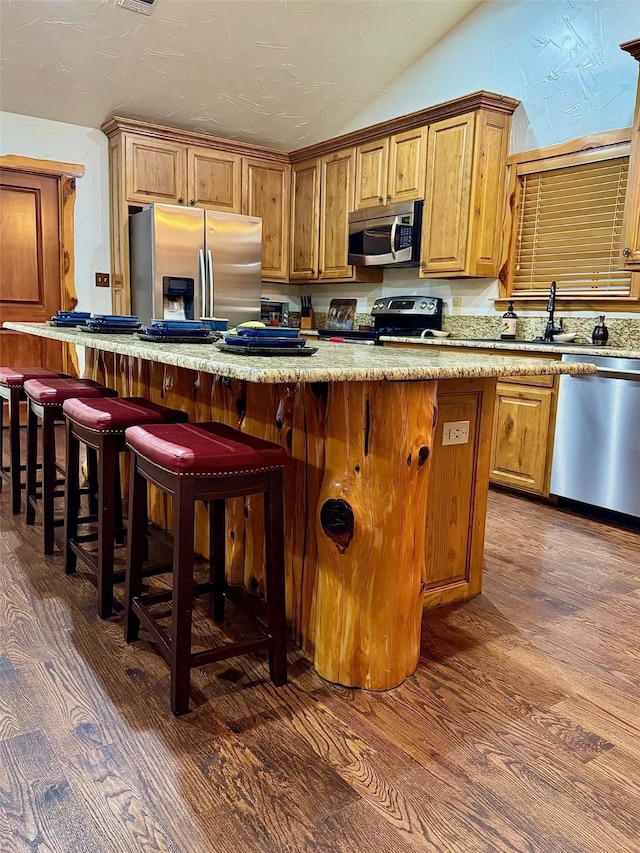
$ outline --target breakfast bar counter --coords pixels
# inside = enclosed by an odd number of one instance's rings
[[[593,373],[594,366],[536,358],[366,346],[317,342],[318,352],[309,357],[268,357],[232,355],[221,352],[215,344],[172,344],[143,341],[134,336],[97,334],[30,323],[4,323],[8,328],[86,347],[86,375],[117,389],[121,396],[143,396],[187,411],[193,421],[217,420],[284,446],[291,459],[285,474],[285,527],[288,618],[295,638],[323,678],[345,685],[381,690],[398,686],[417,667],[423,608],[471,597],[481,590],[484,531],[496,379],[504,376]],[[230,582],[243,582],[249,591],[261,591],[263,530],[260,495],[227,502],[227,575]],[[160,494],[151,493],[151,519],[165,527],[171,515]],[[197,523],[196,549],[206,557],[208,545],[203,512]],[[450,431],[455,443],[443,443],[443,426],[459,423],[467,425]]]

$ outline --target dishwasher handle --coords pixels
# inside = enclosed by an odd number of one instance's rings
[[[598,368],[595,375],[600,377],[636,381],[640,382],[640,371],[630,370],[621,370],[613,368]]]

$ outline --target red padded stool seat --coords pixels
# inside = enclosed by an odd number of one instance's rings
[[[0,492],[4,481],[9,482],[11,498],[12,513],[19,514],[21,506],[21,491],[24,486],[21,475],[26,466],[22,465],[20,457],[20,402],[26,400],[23,387],[26,380],[37,378],[48,378],[63,377],[67,375],[46,367],[18,367],[0,366]],[[9,427],[9,465],[4,465],[4,401],[8,405]]]
[[[28,379],[23,385],[28,404],[27,443],[26,524],[34,524],[36,511],[41,512],[43,531],[43,549],[45,554],[53,553],[55,527],[63,523],[62,519],[56,520],[54,513],[54,498],[63,495],[55,493],[55,487],[64,481],[55,479],[57,471],[64,475],[65,467],[57,465],[55,442],[55,422],[63,419],[62,408],[63,402],[73,397],[117,397],[117,392],[92,380],[64,378],[41,378]],[[38,419],[42,420],[42,491],[38,492],[36,480]]]
[[[124,573],[114,573],[115,530],[122,527],[121,498],[119,475],[119,454],[127,451],[124,435],[127,428],[139,424],[164,424],[188,422],[188,413],[160,405],[140,397],[95,399],[71,398],[63,403],[62,410],[66,420],[66,437],[67,467],[65,497],[64,552],[65,572],[70,574],[76,571],[78,558],[95,571],[98,590],[98,612],[101,618],[107,618],[113,613],[113,584],[124,579]],[[79,452],[81,443],[96,452],[98,472],[98,536],[78,536],[78,521],[80,496],[79,473]],[[89,552],[82,544],[97,539],[97,553]]]
[[[152,636],[169,665],[171,674],[171,709],[176,716],[189,710],[190,672],[193,667],[264,649],[268,649],[270,678],[276,686],[286,683],[287,675],[284,571],[283,470],[288,456],[282,447],[218,423],[203,423],[194,425],[137,425],[126,430],[126,441],[133,454],[130,491],[129,540],[125,598],[125,640],[131,642],[137,640],[141,621]],[[222,621],[225,596],[230,590],[225,581],[225,499],[260,493],[264,494],[265,540],[266,630],[258,638],[229,643],[193,653],[191,649],[191,629],[193,597],[202,593],[210,593],[214,621]],[[147,480],[173,497],[173,590],[168,593],[142,594],[143,556],[142,537],[133,535],[145,521]],[[195,500],[205,501],[209,510],[210,576],[208,584],[193,584]],[[172,600],[172,615],[170,636],[158,623],[152,610],[154,604]],[[258,559],[262,558],[262,548],[257,548]]]

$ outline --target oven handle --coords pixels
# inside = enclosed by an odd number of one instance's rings
[[[390,240],[391,254],[395,262],[397,256],[395,246],[395,241],[397,229],[399,222],[398,216],[395,216],[394,219],[390,234]]]

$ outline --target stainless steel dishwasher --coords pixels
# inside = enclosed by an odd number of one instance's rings
[[[561,376],[560,381],[550,491],[555,495],[640,518],[640,359],[565,354],[562,361],[596,364],[598,373],[584,376]]]

